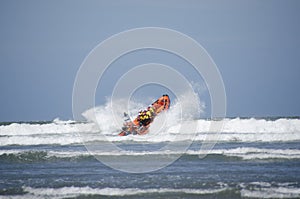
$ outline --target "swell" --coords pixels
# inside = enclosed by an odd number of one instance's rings
[[[140,188],[114,188],[108,187],[98,188],[86,186],[84,187],[78,187],[74,186],[54,188],[37,188],[26,186],[16,189],[0,190],[1,198],[79,198],[96,198],[105,196],[107,197],[146,198],[160,197],[165,198],[216,198],[282,198],[299,198],[300,194],[300,189],[297,187],[274,185],[264,182],[255,182],[247,184],[241,183],[232,186],[225,184],[216,188],[148,188],[144,189]]]
[[[111,151],[91,151],[93,152],[85,151],[62,151],[40,150],[4,150],[0,151],[0,161],[3,163],[27,163],[44,162],[67,161],[94,161],[98,157],[113,157],[117,159],[121,156],[124,157],[143,157],[147,156],[152,157],[155,161],[155,157],[161,157],[180,156],[184,160],[198,160],[200,155],[208,160],[233,161],[256,161],[260,160],[271,161],[288,161],[300,161],[300,150],[296,149],[273,149],[238,147],[240,148],[226,149],[216,149],[209,151],[203,151],[188,150],[184,152],[176,151]]]

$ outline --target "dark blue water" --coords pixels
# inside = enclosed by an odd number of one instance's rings
[[[193,153],[184,154],[172,164],[154,172],[140,173],[126,173],[111,168],[105,165],[88,153],[83,145],[69,145],[65,146],[55,145],[21,146],[6,146],[0,147],[0,151],[9,151],[0,155],[0,198],[12,198],[16,197],[33,198],[95,198],[99,197],[150,198],[268,198],[300,198],[300,159],[297,154],[300,149],[299,142],[257,143],[235,143],[218,143],[214,148],[212,153],[201,159]],[[153,144],[119,143],[124,148],[140,147],[144,149],[148,147],[159,147],[161,143]],[[200,143],[194,143],[189,150],[194,152]],[[288,153],[286,157],[281,154],[281,150]],[[119,158],[115,154],[112,158]]]

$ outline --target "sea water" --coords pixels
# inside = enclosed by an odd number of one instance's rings
[[[101,198],[105,197],[116,198],[122,197],[127,198],[300,198],[300,118],[226,118],[222,129],[219,133],[212,149],[200,149],[209,134],[213,134],[208,130],[213,120],[198,119],[184,122],[196,123],[196,130],[192,133],[173,124],[162,130],[163,134],[156,134],[152,132],[144,136],[136,136],[132,135],[124,137],[117,136],[118,128],[114,129],[105,122],[106,126],[99,130],[96,124],[92,122],[61,121],[57,119],[51,122],[11,123],[0,123],[0,198]],[[178,155],[177,159],[163,167],[147,172],[136,172],[135,168],[127,172],[113,168],[100,160],[105,159],[115,159],[121,168],[129,164],[133,157],[147,158],[151,160],[141,165],[146,168],[158,161],[157,157],[162,156],[167,158]],[[104,146],[108,143],[116,146],[121,150],[96,150],[91,152],[87,146],[91,144]],[[171,143],[178,147],[189,142],[187,150],[164,149]],[[106,122],[105,115],[100,117]],[[188,135],[193,133],[193,137]]]

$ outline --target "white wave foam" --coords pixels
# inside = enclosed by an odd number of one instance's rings
[[[77,197],[81,195],[89,195],[112,196],[131,196],[143,194],[159,194],[174,193],[195,194],[199,195],[204,194],[211,194],[221,192],[226,190],[226,188],[212,189],[174,189],[170,188],[150,189],[127,188],[122,189],[120,188],[102,188],[80,187],[75,187],[71,187],[55,188],[38,188],[24,187],[24,191],[29,193],[25,195],[36,197],[59,198],[73,197]]]
[[[77,122],[73,120],[69,120],[65,121],[58,119],[60,118],[55,118],[53,121],[53,123],[58,124],[70,124],[75,123]]]
[[[198,141],[241,142],[279,142],[300,141],[300,119],[290,119],[284,118],[273,121],[269,121],[264,119],[242,119],[238,118],[232,119],[225,119],[222,121],[224,125],[220,132],[215,132],[212,127],[220,123],[220,121],[213,121],[194,118],[199,118],[201,112],[203,112],[204,106],[196,95],[198,105],[190,99],[195,97],[196,93],[186,93],[183,97],[179,95],[178,99],[172,100],[171,107],[167,113],[158,115],[151,125],[149,134],[142,136],[131,136],[121,137],[117,136],[123,124],[123,112],[128,112],[132,119],[136,116],[138,110],[147,107],[147,104],[138,103],[132,101],[128,102],[121,99],[114,102],[113,107],[109,98],[106,104],[86,111],[82,114],[90,123],[76,123],[70,120],[64,122],[58,118],[54,119],[52,123],[46,124],[39,124],[15,123],[8,125],[0,125],[0,146],[13,145],[29,145],[52,144],[68,145],[95,141],[124,142],[122,141],[144,142],[157,143],[161,142],[188,141]],[[127,109],[127,103],[129,108]]]
[[[270,149],[258,148],[244,147],[240,147],[238,148],[223,150],[213,150],[208,154],[222,154],[226,156],[233,157],[239,157],[245,160],[256,159],[300,159],[300,150],[294,149]]]
[[[248,133],[246,132],[255,133],[299,133],[300,131],[300,120],[298,119],[288,119],[284,118],[278,119],[274,121],[270,121],[263,119],[257,119],[253,118],[249,119],[244,119],[237,118],[233,119],[226,119],[225,122],[222,132],[227,132]]]
[[[193,120],[199,117],[199,113],[195,107],[196,105],[191,103],[188,97],[182,98],[184,100],[173,102],[169,111],[165,114],[161,114],[155,119],[150,128],[150,133],[144,136],[129,136],[121,138],[113,136],[111,136],[113,132],[117,132],[113,135],[116,135],[121,127],[123,122],[121,116],[125,110],[124,109],[124,104],[127,104],[121,100],[114,104],[114,116],[111,110],[111,104],[107,103],[105,106],[101,106],[90,110],[84,113],[84,116],[88,119],[97,123],[108,141],[122,141],[126,140],[135,141],[162,142],[185,141],[189,141],[193,140],[198,141],[202,141],[206,140],[227,142],[229,141],[252,142],[263,141],[261,142],[300,141],[300,119],[287,119],[283,118],[275,121],[270,121],[263,119],[242,119],[238,118],[232,119],[226,119],[222,120],[224,125],[220,132],[215,132],[214,127],[222,121],[199,120]],[[144,104],[129,102],[130,113],[132,120],[140,107],[147,107]],[[199,101],[200,112],[203,111],[203,107]]]
[[[161,142],[186,141],[197,141],[202,142],[212,135],[214,140],[221,142],[277,142],[300,141],[300,119],[283,119],[272,121],[249,119],[227,119],[224,130],[217,135],[208,131],[209,129],[210,121],[202,120],[190,121],[190,123],[197,123],[198,127],[196,134],[190,133],[188,127],[189,125],[187,121],[185,125],[187,127],[180,130],[180,126],[166,124],[161,132],[157,133],[150,130],[149,134],[142,136],[134,136],[132,135],[124,137],[117,136],[118,132],[117,127],[110,131],[109,132],[109,121],[102,122],[108,124],[105,128],[106,131],[100,132],[98,128],[92,123],[60,124],[51,123],[49,124],[18,124],[16,123],[8,125],[0,126],[0,146],[13,145],[29,145],[52,144],[68,145],[71,144],[79,144],[84,142],[101,141],[119,142],[126,141],[158,143]],[[154,129],[156,124],[154,121],[153,127]],[[253,124],[252,128],[247,126]],[[100,134],[105,136],[99,136]]]
[[[66,145],[83,143],[95,141],[124,142],[122,141],[144,142],[157,143],[161,142],[188,141],[196,141],[200,142],[205,141],[234,142],[279,142],[300,141],[300,119],[290,119],[284,118],[273,121],[269,121],[264,119],[241,119],[239,118],[223,120],[223,129],[218,133],[211,127],[221,122],[201,119],[196,120],[199,116],[199,111],[195,108],[195,104],[189,101],[189,96],[180,101],[173,100],[170,110],[164,114],[160,114],[151,125],[149,134],[142,136],[134,136],[132,135],[124,137],[117,136],[122,126],[123,121],[122,117],[124,111],[127,112],[125,108],[126,103],[121,100],[114,103],[114,110],[109,102],[104,105],[86,111],[82,114],[92,123],[74,123],[74,121],[62,121],[57,118],[51,123],[47,124],[38,124],[16,123],[0,126],[0,146],[13,145],[28,145],[55,144]],[[133,119],[136,115],[139,109],[147,107],[147,105],[134,102],[129,102],[129,113]],[[199,101],[200,113],[203,107]]]
[[[36,135],[57,134],[72,134],[82,132],[97,132],[98,130],[93,123],[76,123],[76,124],[60,121],[59,123],[39,124],[17,123],[13,123],[9,125],[6,125],[0,126],[0,136],[4,136],[23,135]]]
[[[225,187],[210,189],[193,189],[181,188],[177,189],[171,188],[151,188],[147,189],[133,188],[109,188],[111,187],[103,188],[79,187],[70,186],[72,187],[53,188],[41,188],[23,187],[23,191],[27,193],[23,195],[14,195],[1,196],[1,198],[12,198],[16,199],[21,198],[57,198],[55,199],[64,198],[75,197],[88,195],[89,196],[115,196],[119,197],[128,196],[135,196],[145,194],[153,194],[157,195],[164,194],[189,194],[200,195],[211,194],[215,194],[232,189],[225,184]],[[238,185],[241,189],[241,197],[260,198],[300,198],[300,189],[293,187],[270,187],[269,183],[260,182],[256,182],[254,187],[249,188],[245,188],[245,185]],[[268,186],[264,186],[266,183]]]
[[[99,156],[142,156],[149,155],[153,156],[158,155],[185,155],[183,154],[190,155],[223,155],[229,157],[237,157],[241,158],[245,160],[260,159],[300,159],[300,150],[294,149],[272,149],[256,148],[246,147],[242,148],[238,148],[228,149],[214,149],[210,151],[203,150],[199,151],[193,150],[187,150],[186,152],[165,150],[163,151],[95,151],[91,152],[87,151],[42,151],[34,150],[36,151],[28,150],[0,150],[0,155],[7,154],[22,154],[30,152],[46,152],[48,157],[71,158],[71,157],[88,156],[92,155]]]
[[[245,189],[241,190],[241,195],[242,197],[259,198],[299,198],[300,196],[300,188],[288,187],[268,187],[266,188],[255,188],[252,190],[247,190]]]

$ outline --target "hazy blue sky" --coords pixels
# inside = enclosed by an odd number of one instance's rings
[[[181,32],[193,38],[205,48],[218,66],[224,81],[227,95],[227,116],[291,116],[300,115],[300,63],[300,0],[285,0],[213,1],[122,1],[46,0],[42,1],[38,0],[0,0],[0,121],[37,120],[51,120],[57,117],[64,119],[72,119],[72,89],[76,73],[87,54],[99,43],[114,34],[133,28],[152,26],[170,28]],[[145,63],[152,61],[148,55],[155,52],[145,53],[135,55],[137,61],[132,63]],[[167,63],[172,63],[172,56],[166,55],[155,55],[153,61],[162,60]],[[113,70],[109,75],[114,78]]]

